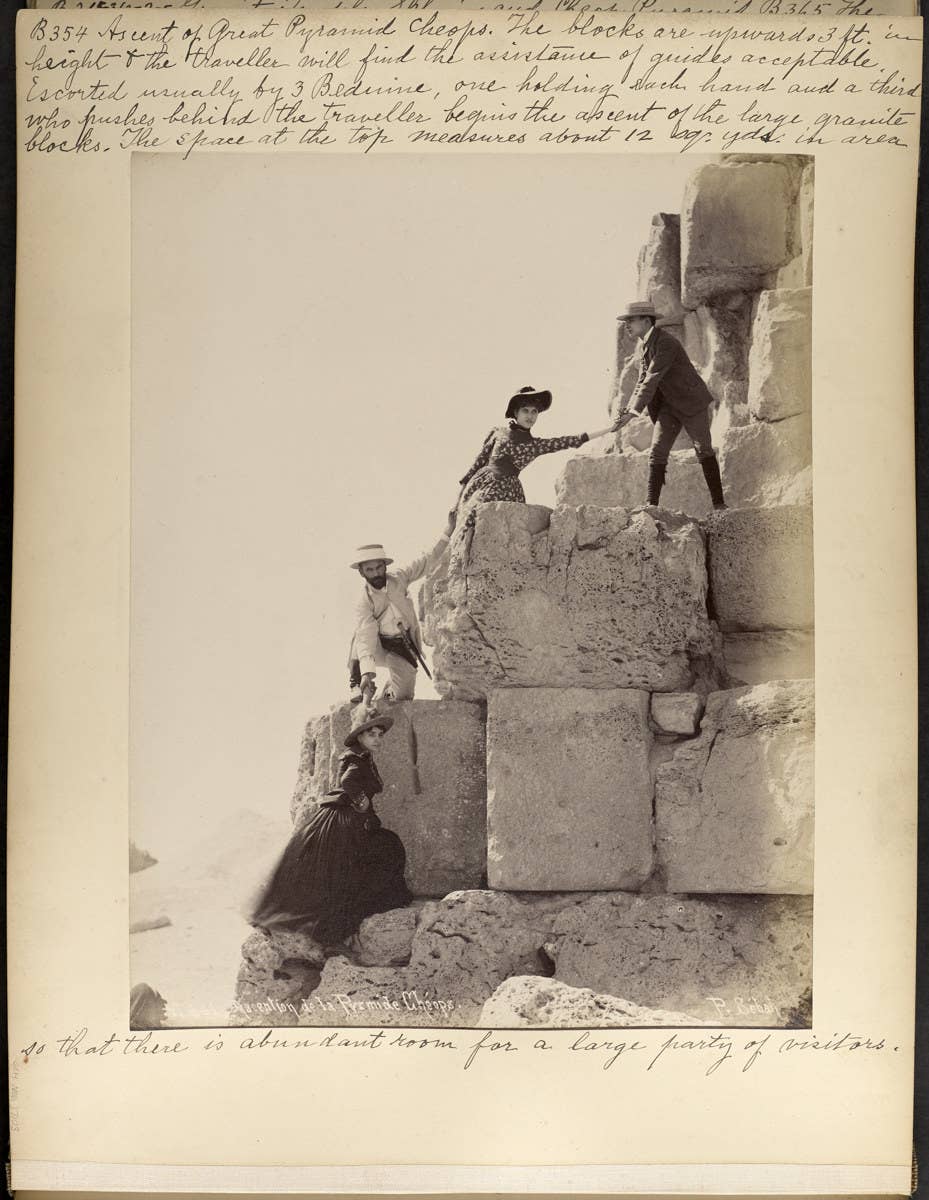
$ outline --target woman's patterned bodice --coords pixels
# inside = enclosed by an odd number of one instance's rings
[[[581,446],[589,439],[586,433],[545,439],[533,437],[530,431],[524,429],[513,421],[507,426],[492,430],[485,440],[477,458],[459,482],[465,486],[479,470],[488,466],[495,475],[514,477],[540,455]]]

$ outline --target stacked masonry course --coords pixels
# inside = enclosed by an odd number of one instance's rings
[[[643,508],[650,423],[643,420],[569,458],[557,486],[557,508],[492,502],[479,508],[472,536],[458,539],[423,587],[420,607],[441,700],[399,703],[378,761],[386,785],[377,812],[405,843],[414,906],[367,919],[347,956],[329,957],[307,937],[254,932],[244,944],[237,999],[291,1001],[298,1013],[274,1017],[276,1023],[451,1026],[786,1025],[810,1023],[813,787],[813,615],[811,453],[812,162],[803,158],[731,156],[696,171],[687,184],[680,215],[657,214],[639,260],[639,295],[651,298],[704,376],[716,400],[713,425],[730,510],[710,515],[705,482],[685,436],[672,457],[661,508]],[[291,814],[299,822],[331,786],[351,711],[345,704],[307,723]],[[634,387],[631,344],[620,327],[611,411]]]

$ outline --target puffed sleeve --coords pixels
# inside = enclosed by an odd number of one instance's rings
[[[537,438],[513,448],[513,457],[518,460],[524,457],[526,463],[539,456],[571,448],[578,448],[589,440],[587,432],[576,435],[568,435],[547,439]],[[526,464],[521,462],[521,466]]]
[[[345,754],[340,759],[339,788],[354,800],[368,795],[367,787],[368,773],[360,756],[352,754]]]
[[[494,429],[487,435],[479,453],[473,463],[459,481],[460,485],[463,486],[467,484],[476,472],[488,463],[497,435],[498,430]]]

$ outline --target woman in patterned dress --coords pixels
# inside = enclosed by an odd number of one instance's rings
[[[566,449],[579,447],[589,440],[614,431],[618,425],[594,432],[544,439],[533,437],[531,431],[539,413],[547,410],[552,404],[551,392],[525,387],[510,399],[505,414],[509,424],[491,431],[474,462],[460,481],[462,487],[457,508],[457,523],[460,532],[473,521],[476,506],[480,503],[495,501],[527,502],[518,475],[538,456]]]

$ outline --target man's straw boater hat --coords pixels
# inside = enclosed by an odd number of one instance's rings
[[[390,729],[394,720],[388,716],[380,715],[375,707],[360,706],[352,715],[352,727],[350,732],[345,738],[343,744],[350,749],[356,746],[358,737],[363,733],[374,728],[379,728],[385,733]]]
[[[617,316],[618,321],[627,320],[631,318],[642,317],[650,317],[657,320],[661,317],[650,301],[634,301],[627,304]]]
[[[357,568],[362,562],[382,560],[387,564],[393,563],[394,559],[388,556],[385,551],[383,545],[379,544],[366,544],[358,547],[355,552],[355,560],[350,563],[350,568]]]
[[[552,403],[552,393],[547,390],[538,391],[530,386],[526,386],[510,398],[505,415],[508,419],[513,418],[521,406],[533,406],[540,412],[548,410]]]

